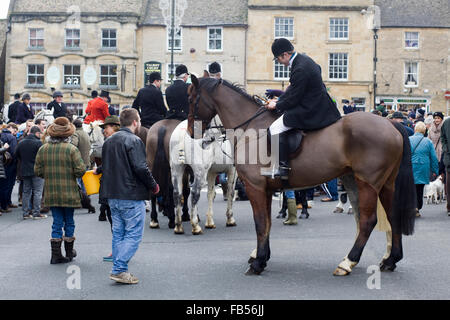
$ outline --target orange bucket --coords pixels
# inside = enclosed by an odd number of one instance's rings
[[[99,193],[100,183],[101,174],[97,175],[94,174],[92,169],[91,171],[86,171],[86,172],[82,178],[84,184],[86,189],[87,195],[97,194]]]

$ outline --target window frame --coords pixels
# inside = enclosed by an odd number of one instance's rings
[[[170,84],[171,83],[170,78],[170,67],[171,63],[166,63],[166,84]],[[181,65],[183,63],[175,63],[175,62],[173,63],[174,69],[174,77],[173,79],[175,82],[176,78],[175,71],[177,66]]]
[[[80,88],[81,86],[81,65],[71,64],[64,64],[63,67],[63,87],[70,88]],[[66,77],[70,77],[69,76],[73,78],[75,76],[76,76],[80,79],[79,80],[78,84],[67,84],[66,81]],[[75,66],[79,68],[79,73],[78,75],[74,75],[73,71]],[[66,67],[71,67],[72,74],[66,74]]]
[[[420,47],[420,32],[416,31],[405,31],[404,34],[404,48],[407,50],[418,50]],[[407,34],[413,34],[413,33],[417,34],[417,47],[409,46],[408,48],[407,43],[407,41],[414,41],[412,40],[407,40]]]
[[[223,52],[224,48],[224,28],[222,27],[207,27],[207,52]],[[214,39],[211,40],[210,35],[211,37],[210,30],[221,30],[220,40]],[[219,49],[211,49],[210,46],[210,41],[220,41],[221,45],[221,48]]]
[[[28,39],[28,48],[31,49],[43,49],[45,45],[45,33],[44,28],[29,28]],[[37,44],[39,40],[42,40],[42,46],[36,45],[37,46],[32,46],[31,43],[31,41],[36,41]],[[31,36],[32,29],[33,31],[34,29],[36,33],[36,37],[32,39]],[[42,35],[40,39],[40,37],[38,37],[38,31],[40,30],[42,31]]]
[[[101,31],[101,48],[107,50],[115,50],[119,47],[117,46],[118,44],[117,29],[113,28],[102,28]],[[111,31],[114,31],[115,33],[115,38],[111,38]],[[108,31],[108,38],[105,38],[104,35],[104,31]],[[110,46],[104,46],[104,41],[108,41],[109,45]],[[111,45],[111,41],[115,41],[115,45],[113,48]]]
[[[329,52],[328,55],[328,79],[329,81],[340,82],[344,82],[349,81],[349,56],[348,52]],[[345,68],[346,68],[345,72],[346,76],[345,78],[333,78],[331,77],[331,73],[335,73],[334,71],[330,73],[331,63],[330,65],[331,59],[331,55],[342,55],[342,58],[337,60],[339,62],[340,60],[344,60],[344,54],[346,58],[346,63]],[[340,67],[339,63],[337,66],[338,68]],[[337,70],[337,74],[341,73]],[[334,64],[333,67],[336,67]]]
[[[69,50],[80,49],[81,45],[81,30],[79,29],[74,29],[66,28],[65,31],[65,39],[64,48]],[[78,31],[78,38],[73,37],[73,33],[74,31]],[[70,31],[72,32],[72,37],[69,38],[67,32]],[[74,46],[73,43],[75,43],[76,40],[78,40],[78,46]],[[68,46],[68,41],[72,41],[72,46]]]
[[[347,41],[349,40],[350,28],[349,18],[347,17],[330,17],[329,19],[328,36],[328,40],[331,41]],[[332,32],[332,20],[344,20],[348,23],[342,25],[340,24],[334,24],[334,27],[341,27],[339,26],[347,27],[347,31],[343,30],[342,32],[348,36],[344,37],[331,37],[332,33],[334,34],[338,33],[338,35],[341,31],[339,30]]]
[[[117,89],[119,88],[118,65],[112,64],[102,64],[98,67],[100,67],[99,77],[99,84],[100,88],[107,89]],[[107,67],[108,69],[108,74],[106,75],[102,74],[102,67]],[[110,69],[111,67],[116,68],[116,72],[115,76],[110,74]],[[108,84],[102,84],[102,78],[108,78]],[[110,79],[112,78],[116,78],[116,83],[115,85],[113,84],[112,86]]]
[[[289,81],[290,79],[290,71],[291,71],[289,66],[287,67],[275,60],[273,63],[273,80],[276,81]],[[276,77],[276,73],[279,72],[287,73],[287,77]],[[277,72],[277,66],[284,68],[286,70],[278,70]]]
[[[293,40],[295,36],[295,24],[294,17],[290,17],[278,16],[279,17],[274,17],[274,39],[283,38],[285,38],[289,40]],[[292,20],[292,36],[280,35],[277,36],[277,19],[283,19],[287,20],[288,19]],[[284,27],[287,24],[283,24]]]
[[[420,72],[419,65],[420,65],[418,61],[405,61],[404,63],[404,67],[403,86],[406,88],[415,88],[419,87],[419,70]],[[415,64],[417,65],[416,72],[416,84],[414,85],[408,85],[406,81],[409,74],[415,74],[413,73],[408,73],[407,75],[407,65],[409,64]]]
[[[179,31],[180,35],[178,39],[177,36],[177,32],[175,32],[174,37],[174,41],[176,45],[177,40],[179,40],[180,44],[179,48],[174,45],[174,52],[182,52],[183,48],[183,28],[181,27],[180,26]],[[169,33],[170,28],[166,28],[166,32],[167,40],[166,45],[167,43],[167,51],[170,52],[171,52],[171,47],[170,43],[171,39],[170,32]]]
[[[45,65],[43,64],[27,64],[27,84],[25,84],[29,87],[44,87],[45,85]],[[38,66],[42,66],[43,72],[42,74],[37,73],[38,69]],[[30,77],[35,77],[36,83],[33,83],[35,84],[29,82]],[[35,73],[30,73],[30,66],[35,66]],[[39,78],[40,77],[44,78],[42,83],[38,83],[37,79]]]

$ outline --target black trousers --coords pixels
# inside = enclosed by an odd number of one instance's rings
[[[424,184],[416,184],[415,187],[416,185],[417,202],[417,209],[420,210],[422,209],[423,203],[423,198]]]

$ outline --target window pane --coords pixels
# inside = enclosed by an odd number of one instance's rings
[[[116,47],[116,40],[110,40],[110,47]]]
[[[80,67],[79,65],[75,65],[74,67],[73,65],[73,74],[76,75],[80,75]]]
[[[37,74],[44,74],[44,65],[37,65]]]
[[[108,67],[106,66],[101,66],[101,75],[107,75],[108,73]]]

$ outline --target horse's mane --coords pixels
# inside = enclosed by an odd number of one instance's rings
[[[253,97],[246,92],[242,85],[236,83],[232,83],[226,80],[220,80],[213,78],[201,78],[200,81],[200,87],[204,88],[207,92],[212,93],[213,93],[216,88],[221,84],[231,89],[236,92],[250,101],[254,103],[256,103]]]

